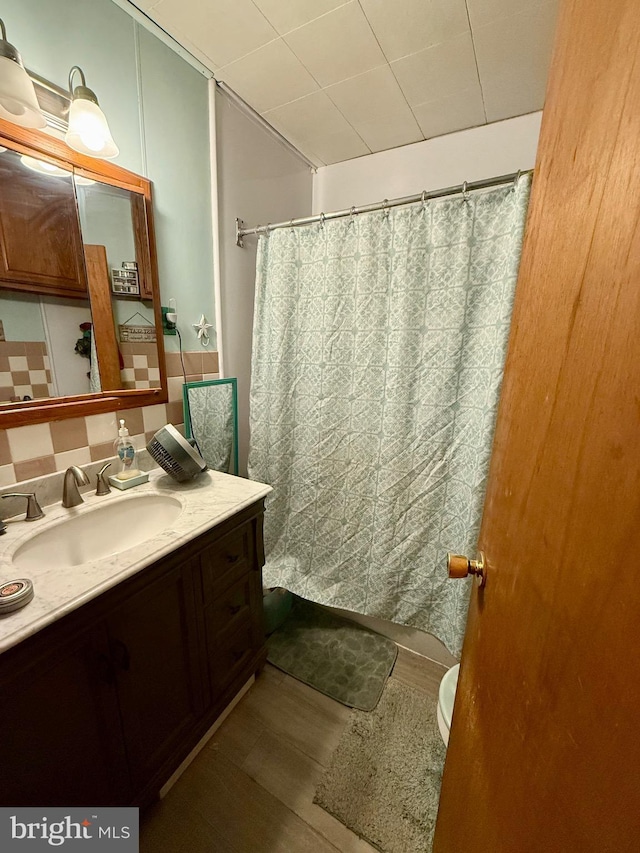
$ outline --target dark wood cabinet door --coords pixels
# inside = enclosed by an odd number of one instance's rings
[[[0,681],[0,719],[3,731],[0,767],[0,804],[4,806],[49,805],[53,806],[108,805],[129,801],[130,795],[127,766],[123,747],[113,668],[109,659],[106,632],[97,628],[56,644],[29,666],[15,660],[2,670]]]
[[[87,290],[82,241],[71,173],[64,175],[44,174],[26,165],[31,160],[13,151],[5,150],[0,156],[0,285],[8,288],[55,295],[87,297]]]
[[[107,619],[111,657],[116,668],[124,737],[134,789],[139,790],[166,765],[173,771],[180,748],[202,713],[202,692],[196,631],[196,617],[193,586],[193,566],[188,563],[167,571],[119,606]]]

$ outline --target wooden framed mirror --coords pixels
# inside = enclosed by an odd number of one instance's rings
[[[78,154],[56,137],[0,120],[0,428],[29,424],[167,402],[167,387],[153,221],[151,182],[147,179],[107,162]]]

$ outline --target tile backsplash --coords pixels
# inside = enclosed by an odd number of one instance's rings
[[[48,353],[46,343],[39,341],[0,341],[0,402],[6,402],[27,397],[33,399],[50,397],[53,392],[52,380]]]
[[[113,456],[113,443],[117,435],[117,419],[124,418],[137,449],[142,449],[157,430],[168,422],[182,428],[183,420],[182,386],[184,381],[180,353],[166,353],[169,403],[93,415],[86,417],[22,426],[0,431],[0,487],[64,470],[71,465],[82,465]],[[188,382],[218,378],[218,352],[198,351],[183,353]]]

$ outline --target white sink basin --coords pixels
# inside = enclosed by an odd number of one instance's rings
[[[174,523],[182,511],[182,503],[177,499],[167,495],[145,494],[110,502],[82,511],[73,517],[66,518],[34,535],[16,549],[12,560],[15,567],[21,571],[36,568],[62,568],[80,565],[120,553],[152,538]]]

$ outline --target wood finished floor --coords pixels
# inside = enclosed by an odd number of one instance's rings
[[[164,799],[141,815],[141,853],[326,853],[375,853],[374,849],[313,802],[314,793],[352,711],[267,664],[263,673]],[[439,682],[446,668],[401,648],[391,677],[424,692],[436,701]]]

